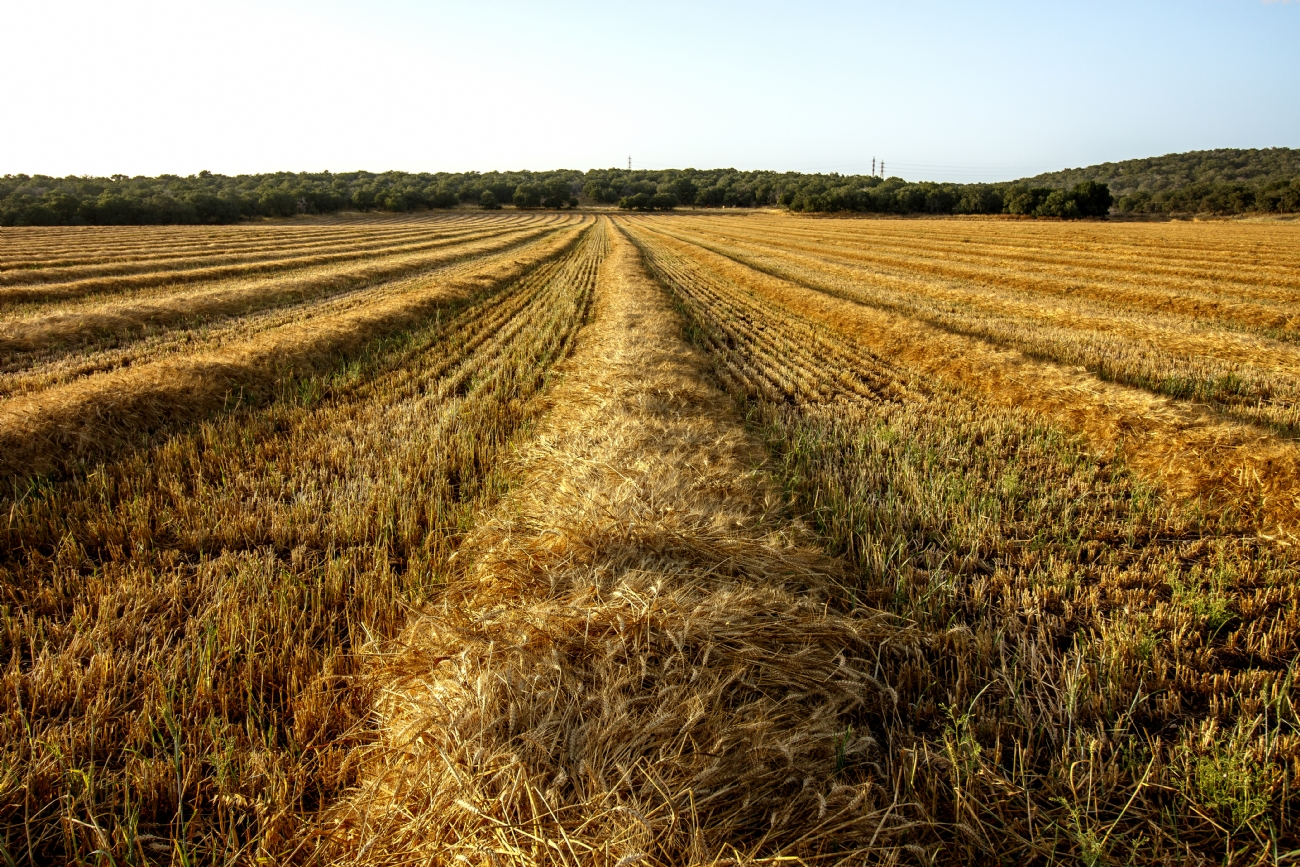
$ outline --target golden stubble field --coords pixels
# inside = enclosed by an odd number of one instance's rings
[[[772,214],[464,214],[195,227],[0,230],[0,495],[3,499],[0,855],[15,864],[310,864],[1133,863],[1283,864],[1300,849],[1300,724],[1293,701],[1300,630],[1300,230],[1289,224],[814,219]]]

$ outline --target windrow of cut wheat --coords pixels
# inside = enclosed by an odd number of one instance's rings
[[[1173,275],[1153,263],[1149,271],[1110,271],[1105,259],[1085,266],[1071,263],[1069,251],[1053,251],[1055,262],[998,262],[981,250],[922,254],[911,251],[878,252],[869,235],[855,244],[822,242],[787,236],[780,228],[758,233],[692,225],[681,237],[767,273],[959,334],[968,335],[1061,365],[1083,367],[1100,378],[1208,404],[1226,416],[1291,435],[1300,431],[1300,286],[1294,272],[1262,272],[1259,282],[1225,277],[1203,261],[1204,272],[1185,266]],[[955,223],[954,234],[979,236],[978,230]],[[1260,240],[1285,249],[1282,239],[1265,233]],[[1203,258],[1215,257],[1218,247],[1201,248]],[[1145,251],[1129,250],[1135,260]]]
[[[662,288],[651,283],[629,242],[618,235],[597,286],[594,318],[551,401],[555,407],[521,459],[521,485],[467,538],[445,598],[416,617],[376,674],[388,687],[379,705],[383,737],[367,752],[362,786],[325,818],[321,859],[340,864],[658,865],[835,861],[890,857],[931,836],[897,811],[868,768],[880,758],[872,730],[895,715],[894,681],[918,654],[919,635],[883,616],[827,610],[838,591],[838,564],[815,549],[807,533],[782,509],[763,466],[762,444],[746,433],[722,393],[708,381],[704,358],[682,342],[682,326]]]
[[[485,270],[485,266],[511,258],[550,233],[543,229],[515,235],[468,242],[440,254],[407,263],[382,262],[357,268],[328,271],[299,278],[243,281],[158,300],[147,299],[74,311],[57,312],[0,329],[0,341],[13,349],[8,367],[12,373],[0,388],[0,394],[28,393],[164,356],[227,343],[288,324],[366,306],[376,300]]]
[[[280,315],[235,322],[197,340],[188,335],[167,335],[134,353],[112,352],[60,362],[44,387],[0,402],[0,472],[65,470],[71,462],[90,459],[174,424],[204,417],[231,403],[255,403],[268,398],[281,383],[335,367],[376,341],[407,331],[451,302],[515,279],[572,247],[583,230],[581,223],[542,236],[522,249],[476,259],[461,272],[387,285],[329,302],[300,304]]]
[[[1209,498],[1212,509],[1253,512],[1263,530],[1294,535],[1300,525],[1300,454],[1292,438],[1265,426],[1242,423],[1195,402],[1112,384],[1082,369],[1057,363],[977,337],[954,332],[924,321],[787,279],[692,243],[659,232],[661,242],[782,306],[794,308],[833,328],[855,334],[885,356],[905,361],[912,369],[971,390],[990,402],[1030,408],[1089,436],[1098,451],[1123,450],[1132,465],[1144,468],[1152,478],[1179,495]]]
[[[1158,477],[1130,464],[1103,434],[1124,425],[1080,418],[1092,411],[1123,414],[1133,403],[1105,400],[1058,414],[1041,398],[1055,386],[1031,360],[1018,360],[1014,377],[997,373],[1012,360],[940,331],[897,327],[868,306],[858,318],[837,298],[819,306],[817,293],[681,241],[695,225],[636,219],[628,226],[658,278],[678,295],[693,324],[692,335],[773,450],[788,488],[832,552],[843,555],[855,579],[855,605],[886,609],[945,641],[900,701],[908,710],[889,732],[883,784],[901,786],[912,814],[969,857],[1006,853],[1015,860],[1078,858],[1101,864],[1141,851],[1140,862],[1228,861],[1296,847],[1300,818],[1293,795],[1300,765],[1299,721],[1292,701],[1300,639],[1300,595],[1294,551],[1258,537],[1258,512],[1212,475],[1201,482],[1219,493],[1215,509],[1163,498]],[[1191,449],[1167,459],[1187,461],[1196,475],[1206,457]],[[1011,391],[991,401],[989,390]]]
[[[347,329],[370,328],[353,342],[363,350],[268,383],[267,404],[237,408],[62,482],[26,484],[9,499],[0,574],[6,589],[3,735],[6,775],[0,795],[4,850],[15,860],[95,862],[109,854],[119,863],[239,863],[287,856],[300,837],[303,820],[349,782],[348,750],[364,732],[370,696],[358,678],[362,647],[401,628],[407,607],[436,590],[448,558],[478,505],[491,501],[500,485],[500,454],[536,414],[533,400],[553,362],[564,356],[585,316],[606,241],[589,223],[521,265],[488,271],[458,292],[440,293],[439,307],[389,318],[380,299],[366,317],[345,320]],[[317,322],[311,331],[279,337],[272,351],[283,353],[331,332]]]

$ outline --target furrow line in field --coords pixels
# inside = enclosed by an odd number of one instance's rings
[[[229,286],[197,291],[193,286],[177,294],[127,303],[101,304],[0,324],[0,393],[19,390],[14,374],[91,349],[101,353],[124,344],[147,342],[152,346],[178,337],[157,334],[183,326],[209,328],[215,323],[232,316],[249,316],[288,305],[307,310],[320,299],[341,299],[380,283],[436,273],[480,257],[498,255],[536,241],[556,229],[536,228],[479,236],[430,254],[402,257],[341,270],[336,266],[315,274],[247,279]],[[80,367],[97,363],[85,357],[71,363]]]
[[[424,242],[460,237],[481,232],[485,226],[455,223],[406,229],[399,232],[359,232],[323,240],[306,239],[281,244],[240,246],[231,244],[215,245],[182,253],[161,253],[105,263],[31,266],[0,270],[0,286],[9,286],[72,282],[83,279],[172,271],[178,272],[214,266],[276,261],[284,259],[346,250],[382,252]]]
[[[1118,315],[1090,320],[1076,311],[1063,326],[1058,316],[1034,315],[1033,306],[998,305],[995,293],[881,277],[818,259],[755,245],[729,246],[687,231],[673,231],[660,225],[659,230],[762,271],[825,292],[922,321],[953,333],[977,337],[1040,359],[1083,367],[1101,378],[1179,398],[1203,401],[1232,419],[1264,426],[1289,437],[1300,430],[1300,349],[1289,342],[1239,334],[1175,328],[1175,324]]]
[[[513,281],[567,252],[591,226],[583,223],[545,239],[504,260],[454,278],[429,281],[422,288],[330,316],[316,316],[301,324],[286,325],[179,360],[146,361],[127,369],[108,372],[0,403],[0,473],[11,476],[61,469],[80,460],[88,460],[162,427],[207,416],[229,403],[265,400],[280,383],[327,369],[360,352],[373,342],[413,329],[444,306]]]
[[[837,297],[774,276],[705,249],[656,233],[656,241],[705,269],[779,305],[863,343],[877,355],[906,366],[915,376],[936,378],[996,404],[1026,408],[1087,437],[1102,452],[1122,451],[1130,465],[1161,483],[1169,494],[1180,497],[1202,497],[1215,506],[1249,516],[1263,532],[1300,536],[1300,451],[1296,443],[1223,418],[1210,411],[1121,385],[1101,381],[1092,375],[1031,358],[1018,351],[994,347],[979,339],[948,332],[901,315]]]

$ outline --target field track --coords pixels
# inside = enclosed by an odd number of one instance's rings
[[[477,212],[231,226],[0,230],[0,580],[0,756],[0,853],[9,863],[600,864],[919,863],[1270,863],[1300,846],[1300,721],[1294,703],[1300,648],[1300,238],[1289,225],[819,219],[769,213],[608,214]]]

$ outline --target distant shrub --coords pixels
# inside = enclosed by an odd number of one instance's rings
[[[583,188],[583,195],[595,202],[601,204],[611,204],[619,201],[620,197],[619,193],[606,183],[598,181],[588,181]]]
[[[541,208],[543,191],[537,185],[529,184],[521,184],[515,189],[512,199],[515,206],[521,209]]]
[[[653,210],[670,210],[676,207],[678,203],[676,196],[669,193],[657,193],[651,194],[642,192],[634,195],[621,198],[618,204],[621,209],[646,211]]]
[[[429,199],[429,206],[435,208],[453,208],[458,205],[459,199],[455,191],[444,188],[438,188]]]
[[[1086,181],[1077,185],[1072,189],[1071,194],[1081,215],[1087,217],[1105,217],[1109,212],[1113,203],[1113,198],[1108,184],[1091,181]]]

